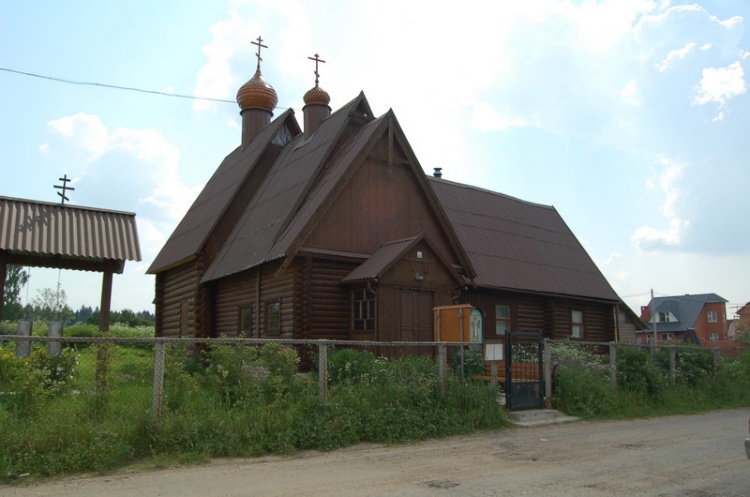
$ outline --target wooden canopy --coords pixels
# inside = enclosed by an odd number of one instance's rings
[[[100,312],[100,330],[105,331],[109,330],[109,317],[111,301],[112,277],[114,273],[122,274],[126,260],[140,261],[141,257],[134,213],[98,209],[87,207],[41,202],[0,196],[0,317],[3,310],[4,289],[7,277],[7,265],[13,265],[93,271],[103,273]]]

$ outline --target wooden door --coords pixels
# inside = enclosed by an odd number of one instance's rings
[[[401,320],[399,340],[404,341],[433,341],[433,297],[432,292],[401,291],[400,300],[401,314]],[[429,354],[433,352],[430,347],[410,347],[404,349],[404,354]]]

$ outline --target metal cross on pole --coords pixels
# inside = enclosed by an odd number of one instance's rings
[[[315,62],[315,71],[314,73],[316,77],[315,80],[316,87],[317,86],[319,82],[319,78],[318,65],[320,63],[325,63],[326,61],[319,58],[319,56],[317,53],[312,57],[308,57],[309,60],[314,60]]]
[[[263,41],[261,36],[259,36],[256,41],[254,41],[250,42],[258,47],[256,55],[257,59],[257,68],[259,71],[260,65],[261,60],[262,62],[261,52],[261,48],[268,48],[268,46],[262,44],[262,40]]]
[[[65,195],[66,191],[73,191],[76,189],[72,187],[67,187],[67,183],[73,180],[67,179],[67,173],[61,178],[58,179],[63,182],[63,186],[52,185],[57,189],[61,189],[63,192],[56,192],[61,198],[61,204],[64,205],[65,201],[69,201],[69,198]]]

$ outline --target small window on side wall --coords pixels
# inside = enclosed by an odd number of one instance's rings
[[[238,334],[247,337],[251,336],[251,308],[248,304],[248,306],[243,306],[239,308],[238,317]]]
[[[495,336],[504,336],[511,328],[510,305],[495,305]]]
[[[279,335],[281,332],[281,326],[280,303],[279,301],[274,301],[266,303],[266,314],[265,318],[266,326],[266,335]]]
[[[583,338],[584,332],[583,311],[577,310],[571,310],[571,338]]]
[[[352,290],[352,327],[353,331],[364,332],[371,332],[375,331],[376,319],[376,301],[375,294],[366,289]]]

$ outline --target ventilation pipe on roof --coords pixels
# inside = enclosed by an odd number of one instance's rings
[[[440,167],[435,167],[434,169],[433,176],[436,178],[441,178],[442,176],[442,168]]]

